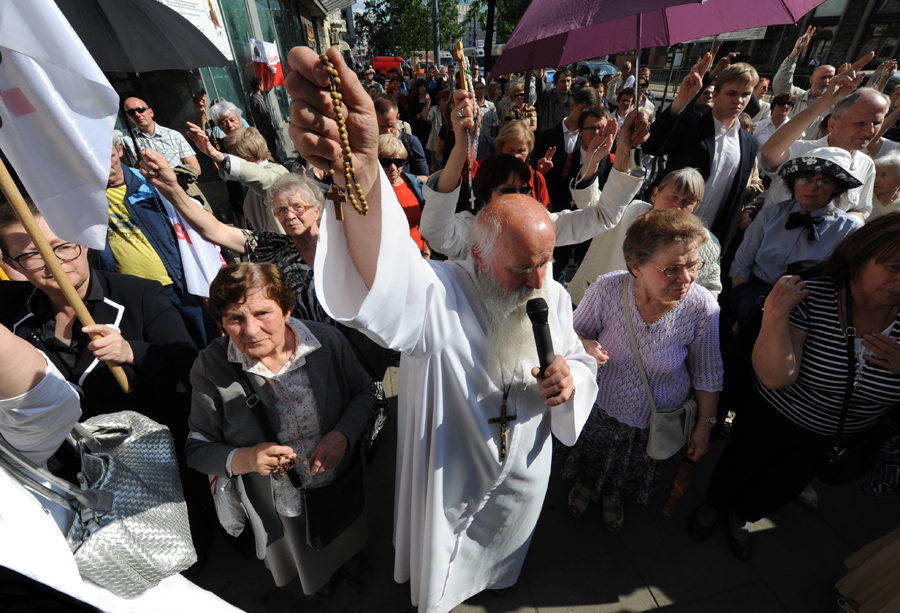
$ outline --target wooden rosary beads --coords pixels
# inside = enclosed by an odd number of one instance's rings
[[[326,196],[334,202],[336,220],[343,220],[342,203],[349,201],[360,215],[368,214],[368,205],[361,185],[356,180],[356,174],[352,164],[352,150],[350,146],[346,123],[341,110],[342,98],[340,91],[340,80],[337,70],[325,54],[320,54],[319,58],[330,78],[330,89],[334,113],[339,130],[342,150],[346,193],[335,184]],[[333,175],[335,170],[329,169],[329,174]]]

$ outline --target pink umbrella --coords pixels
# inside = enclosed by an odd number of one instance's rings
[[[592,22],[568,20],[569,30],[560,30],[564,15],[569,15],[579,0],[534,0],[508,42],[493,71],[498,74],[555,66],[649,46],[668,46],[702,37],[748,28],[793,23],[825,0],[707,0],[702,3],[683,4],[646,11],[639,9],[624,17],[615,15],[613,11],[605,10],[591,16]],[[533,12],[537,15],[556,14],[560,16],[545,23],[527,19]],[[630,9],[644,2],[629,2]]]

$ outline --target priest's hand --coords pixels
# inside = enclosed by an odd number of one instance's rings
[[[257,472],[264,476],[269,476],[278,470],[279,466],[286,463],[297,456],[292,447],[280,445],[272,442],[264,442],[252,447],[243,447],[238,449],[232,458],[232,474],[236,475]]]
[[[94,338],[89,344],[88,348],[97,360],[115,362],[119,364],[134,364],[134,355],[131,345],[122,337],[121,333],[114,329],[104,325],[96,324],[83,327],[81,331]]]
[[[314,476],[319,473],[335,469],[341,462],[349,444],[347,437],[338,430],[333,430],[322,438],[309,457],[310,474]]]
[[[286,92],[292,97],[290,135],[300,155],[316,167],[325,170],[333,168],[335,183],[344,186],[343,138],[339,131],[331,97],[329,76],[317,54],[309,47],[294,47],[287,57],[292,70],[285,79]],[[342,105],[341,113],[345,120],[347,132],[347,145],[351,148],[357,180],[368,197],[379,176],[378,153],[378,124],[373,102],[353,71],[349,69],[338,51],[334,47],[325,52],[338,73]]]
[[[557,354],[542,376],[539,366],[532,369],[532,374],[541,384],[540,395],[546,398],[545,404],[551,407],[561,405],[574,396],[574,379],[571,374],[569,367],[565,358]]]

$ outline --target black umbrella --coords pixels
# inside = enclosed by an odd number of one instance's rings
[[[176,69],[190,70],[205,66],[225,66],[230,62],[205,35],[186,19],[172,9],[156,0],[56,0],[57,4],[102,70],[106,72],[129,72],[138,73],[157,70]]]

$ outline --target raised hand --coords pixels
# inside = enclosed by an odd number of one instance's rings
[[[805,33],[798,38],[790,55],[790,57],[798,58],[808,45],[816,30],[816,27],[809,26]]]
[[[618,123],[614,118],[610,118],[602,129],[597,132],[591,141],[588,147],[588,152],[592,158],[598,153],[598,159],[602,159],[609,154],[615,141],[618,130]]]
[[[329,77],[317,54],[307,47],[294,47],[287,56],[291,71],[285,79],[286,92],[292,97],[290,135],[300,155],[314,166],[323,170],[333,169],[335,183],[344,185],[343,150],[349,147],[358,181],[367,195],[378,180],[378,127],[373,103],[354,72],[348,68],[339,52],[334,47],[327,50],[327,57],[337,70],[341,92],[341,112],[346,124],[346,143],[339,132],[329,87]]]
[[[713,80],[720,73],[731,65],[733,58],[740,54],[737,52],[731,52],[726,55],[720,58],[717,63],[716,66],[710,74],[710,76]]]
[[[474,117],[475,111],[473,93],[458,89],[454,91],[452,104],[453,106],[450,115],[455,137],[456,137],[456,143],[465,147],[467,143],[467,135],[470,134],[474,136],[476,130]]]
[[[875,51],[871,51],[862,57],[854,63],[850,65],[849,70],[855,73],[861,70],[870,62],[874,59],[875,55]]]
[[[703,77],[709,68],[712,62],[712,54],[706,53],[692,68],[690,73],[684,77],[680,88],[678,94],[672,104],[670,112],[674,115],[678,114],[687,107],[691,100],[700,92],[703,87]]]
[[[537,164],[537,171],[543,175],[550,171],[553,167],[552,159],[556,151],[556,147],[549,147],[545,153],[544,157],[539,160]]]
[[[648,115],[645,111],[635,109],[626,118],[619,132],[619,142],[618,147],[629,149],[640,146],[649,138],[649,130],[650,124]]]
[[[225,160],[225,154],[214,147],[206,134],[204,129],[190,122],[186,122],[190,129],[186,133],[187,138],[203,153],[218,163]]]
[[[837,76],[829,82],[823,97],[830,101],[832,105],[844,98],[855,90],[861,84],[865,77],[864,73],[857,74],[851,71]]]

